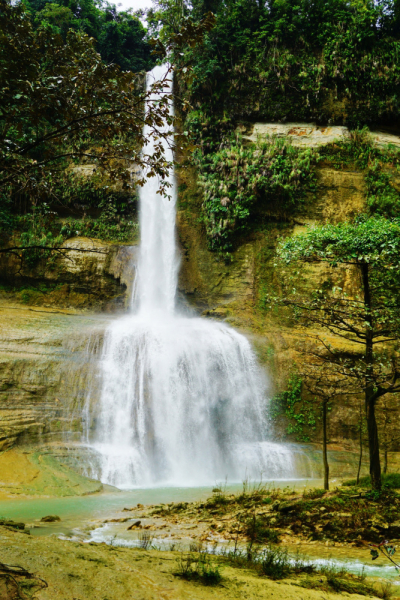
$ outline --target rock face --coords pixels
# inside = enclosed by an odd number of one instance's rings
[[[180,171],[181,194],[178,221],[182,255],[180,291],[205,316],[224,319],[250,336],[261,360],[265,364],[277,392],[284,390],[291,373],[295,371],[296,362],[302,361],[296,350],[310,332],[302,330],[296,323],[286,326],[282,310],[267,312],[263,309],[263,296],[267,292],[282,293],[282,284],[293,271],[293,267],[277,267],[275,255],[278,239],[304,231],[307,226],[324,223],[338,223],[353,218],[365,209],[367,190],[364,174],[349,167],[341,170],[321,165],[317,170],[318,191],[315,198],[310,198],[292,221],[271,222],[261,231],[250,233],[242,245],[233,253],[232,262],[228,265],[215,254],[208,251],[204,233],[199,219],[202,199],[195,182],[196,174],[187,169]],[[287,136],[294,145],[314,147],[350,135],[345,127],[320,128],[309,124],[267,124],[256,123],[240,128],[253,142],[258,136],[275,135]],[[334,406],[329,418],[329,428],[333,447],[356,448],[359,426],[359,399],[343,397],[342,401]],[[358,276],[353,268],[340,267],[333,269],[320,265],[303,265],[295,286],[306,295],[331,279],[352,295],[358,288]],[[400,146],[400,138],[391,134],[374,133],[375,143]],[[315,441],[320,437],[319,406],[314,404],[311,408],[316,425],[306,436]],[[395,401],[388,405],[388,421],[394,428],[400,417]],[[283,422],[280,434],[286,435],[286,429]]]
[[[132,286],[135,273],[134,267],[138,246],[124,246],[108,243],[98,240],[76,237],[66,241],[58,253],[46,261],[41,261],[32,267],[26,258],[22,259],[16,254],[0,254],[0,282],[14,286],[18,285],[21,290],[14,299],[21,300],[27,304],[88,309],[109,310],[123,309]]]
[[[31,268],[14,255],[0,255],[0,282],[6,289],[0,292],[0,452],[18,444],[48,444],[81,438],[83,424],[81,417],[89,381],[95,382],[93,360],[101,350],[103,331],[112,316],[104,314],[125,308],[135,273],[136,246],[123,246],[77,237],[63,244],[65,249],[52,264],[41,264]],[[227,264],[208,249],[199,216],[202,199],[196,184],[196,174],[189,169],[180,171],[178,177],[184,191],[179,194],[178,233],[182,256],[179,289],[180,300],[205,316],[225,320],[249,336],[277,391],[284,390],[297,359],[296,348],[307,332],[296,326],[286,326],[280,313],[266,313],[263,309],[263,293],[273,290],[279,292],[290,269],[275,266],[275,252],[278,238],[299,232],[312,223],[340,222],[353,217],[365,208],[366,186],[363,173],[320,166],[317,172],[319,190],[316,198],[307,202],[295,220],[270,224],[261,231],[250,234],[233,254],[231,263]],[[358,437],[359,415],[359,400],[344,398],[330,413],[331,449],[355,449]],[[288,135],[295,144],[315,145],[348,133],[344,128],[322,128],[300,124],[256,124],[245,131],[249,137],[269,134]],[[302,270],[300,285],[304,293],[332,278],[350,292],[358,287],[357,275],[349,268],[330,269],[307,264]],[[309,441],[319,441],[318,406],[313,406],[317,424]],[[33,291],[26,287],[30,283],[45,283],[44,291]],[[6,287],[9,282],[22,284],[18,292],[11,291]],[[391,407],[391,423],[398,422],[398,408]],[[286,434],[283,424],[280,433]]]
[[[103,486],[100,482],[88,479],[66,465],[61,463],[53,456],[51,452],[42,447],[29,451],[25,449],[12,449],[0,454],[0,500],[10,495],[33,496],[54,496],[59,497],[85,495],[101,491]],[[50,515],[41,521],[48,522],[55,521],[60,518]]]
[[[67,431],[71,440],[75,432],[81,432],[81,413],[92,365],[91,357],[96,355],[96,350],[101,344],[101,336],[108,319],[104,317],[85,314],[70,310],[0,305],[0,450],[6,449],[17,443],[27,444],[60,440]]]
[[[311,123],[264,123],[256,122],[249,124],[242,123],[238,128],[238,132],[242,133],[243,138],[255,142],[260,139],[272,136],[287,138],[294,146],[306,148],[306,147],[315,148],[341,140],[350,138],[350,133],[348,128],[343,126],[319,126]],[[400,137],[391,133],[382,131],[373,131],[370,135],[375,143],[381,146],[390,144],[400,148]]]

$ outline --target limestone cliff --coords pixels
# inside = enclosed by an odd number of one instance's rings
[[[231,264],[226,264],[217,254],[209,252],[200,219],[202,198],[196,183],[196,174],[185,167],[179,171],[181,195],[178,222],[180,240],[183,251],[180,284],[181,290],[205,316],[224,319],[251,335],[260,359],[266,366],[275,392],[284,390],[288,380],[302,357],[297,351],[304,343],[306,333],[295,323],[288,324],[281,310],[265,312],[262,305],[263,292],[273,290],[279,294],[282,288],[281,284],[289,274],[289,267],[284,268],[276,263],[276,247],[279,238],[294,235],[313,224],[342,222],[352,218],[366,209],[367,188],[364,172],[355,170],[352,166],[337,169],[321,162],[316,170],[317,192],[314,198],[310,196],[301,208],[286,220],[272,219],[261,227],[255,227],[233,254]],[[242,132],[251,142],[268,135],[285,136],[295,146],[315,148],[347,137],[349,133],[345,127],[319,127],[308,124],[274,124],[256,123],[239,126]],[[360,422],[360,398],[343,397],[330,414],[330,441],[336,447],[354,448],[358,442]],[[350,268],[331,269],[320,265],[303,265],[295,283],[306,296],[330,279],[352,294],[358,287],[357,274]],[[386,416],[382,421],[382,436],[388,436],[396,427],[399,415],[396,398],[386,402]],[[320,440],[319,406],[311,397],[310,404],[315,426],[306,431],[304,439]],[[375,144],[400,146],[400,138],[389,133],[375,132],[371,135]],[[276,423],[275,431],[281,437],[286,438],[287,423]]]
[[[41,260],[32,266],[23,255],[16,252],[0,254],[0,298],[21,301],[26,304],[104,310],[113,310],[124,307],[127,295],[130,291],[134,276],[133,264],[136,256],[136,246],[112,244],[99,240],[80,237],[67,239],[60,249],[49,258]]]
[[[101,347],[102,333],[113,312],[124,308],[133,282],[136,247],[74,237],[64,244],[65,252],[60,253],[53,262],[30,268],[15,255],[3,255],[0,260],[0,281],[2,285],[0,310],[0,451],[17,443],[52,443],[79,438],[82,430],[81,415],[89,374],[94,375],[90,359]],[[280,284],[287,274],[284,268],[275,266],[275,251],[278,238],[294,234],[312,223],[337,222],[351,218],[364,208],[366,197],[364,174],[351,169],[338,169],[320,163],[317,172],[318,190],[316,197],[308,199],[296,215],[284,220],[272,220],[246,237],[234,252],[229,265],[208,249],[200,216],[202,200],[193,168],[178,168],[179,202],[177,225],[182,257],[179,284],[179,294],[203,316],[225,320],[250,336],[271,380],[271,392],[284,390],[298,357],[296,349],[304,334],[300,328],[286,325],[280,313],[266,313],[262,305],[262,290],[274,288],[279,291]],[[343,398],[343,402],[335,407],[330,416],[331,441],[337,447],[355,448],[359,418],[359,401]],[[275,133],[289,136],[294,144],[318,145],[329,137],[347,135],[345,128],[319,128],[288,123],[283,130]],[[332,276],[350,290],[358,284],[352,270],[340,269],[333,273],[323,267],[307,266],[301,272],[301,285],[305,293]],[[243,132],[250,138],[270,132],[276,125],[256,124],[243,126]],[[319,441],[319,422],[309,436],[311,441]],[[376,134],[376,143],[388,143],[387,134]],[[285,437],[285,423],[276,430],[281,437]],[[391,415],[397,418],[397,410],[391,408]]]

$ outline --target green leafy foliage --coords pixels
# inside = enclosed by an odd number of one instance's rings
[[[17,251],[21,264],[33,268],[39,265],[48,269],[56,265],[56,256],[51,248],[59,249],[65,240],[78,236],[90,237],[115,242],[135,242],[138,235],[137,210],[137,198],[126,192],[118,192],[93,180],[67,174],[62,178],[48,182],[49,186],[47,198],[52,202],[49,204],[43,201],[36,206],[27,207],[26,213],[9,212],[8,217],[0,224],[3,234],[3,241],[13,245],[17,244],[21,249]],[[60,211],[68,216],[59,217]]]
[[[368,205],[371,213],[391,218],[396,218],[400,217],[400,194],[397,183],[393,177],[393,173],[388,170],[383,163],[377,160],[370,167],[366,176],[366,180],[368,187]],[[395,174],[395,176],[398,172],[398,165]]]
[[[304,499],[315,499],[323,497],[326,493],[326,490],[321,488],[311,488],[308,490],[304,491],[303,496]]]
[[[87,34],[96,40],[96,48],[105,62],[113,62],[117,64],[123,69],[135,72],[151,69],[155,61],[151,54],[151,46],[147,38],[145,29],[140,20],[139,15],[133,14],[131,10],[118,12],[116,5],[105,2],[96,2],[92,0],[82,0],[78,2],[69,0],[58,0],[58,2],[49,2],[45,0],[24,0],[35,27],[49,27],[54,33],[61,34],[65,38],[69,29]]]
[[[286,549],[277,548],[270,546],[265,549],[261,557],[260,564],[261,573],[273,579],[282,579],[289,576],[294,570],[293,566],[291,564],[290,558]]]
[[[234,248],[234,244],[239,235],[247,231],[255,214],[260,212],[281,216],[294,211],[304,199],[306,192],[315,188],[315,177],[313,169],[314,152],[310,150],[299,150],[281,140],[273,138],[265,142],[250,146],[246,146],[239,142],[226,143],[220,150],[204,154],[199,151],[194,153],[194,161],[199,171],[199,182],[204,198],[202,209],[210,249],[228,252]]]
[[[302,380],[295,374],[288,379],[287,388],[284,392],[279,393],[272,397],[269,410],[270,417],[275,421],[280,420],[283,416],[287,419],[286,433],[293,436],[298,441],[306,442],[310,441],[310,432],[315,431],[317,420],[314,403],[302,397]]]
[[[245,535],[254,543],[278,543],[280,539],[279,533],[275,530],[268,526],[268,525],[262,517],[258,517],[254,516],[248,519],[245,524],[244,531]]]
[[[27,251],[33,262],[45,257],[66,238],[77,233],[127,242],[135,227],[132,208],[136,185],[143,185],[148,177],[159,177],[159,193],[166,194],[170,185],[167,178],[172,164],[165,159],[163,141],[170,136],[164,125],[172,126],[170,83],[171,68],[166,69],[163,79],[152,84],[151,89],[145,89],[143,74],[137,76],[122,69],[148,69],[148,44],[143,41],[144,31],[138,19],[130,13],[117,13],[115,6],[83,0],[77,3],[62,0],[60,4],[36,0],[14,3],[9,0],[0,0],[0,208],[2,241],[7,243],[14,237],[25,243],[25,248],[12,246],[1,249],[8,252]],[[197,24],[190,20],[166,47],[155,43],[162,58],[180,46],[194,47],[214,23],[212,15]],[[61,225],[56,213],[77,208],[79,219],[69,218]],[[84,170],[97,174],[79,182],[72,174]],[[96,50],[101,44],[103,58],[113,63],[106,65]],[[144,148],[151,137],[154,143],[149,154]],[[159,94],[158,102],[145,102],[153,94]],[[139,42],[144,53],[140,61]],[[97,44],[87,33],[97,36]]]
[[[344,122],[352,126],[397,120],[399,115],[399,64],[396,58],[399,50],[398,4],[392,0],[356,2],[349,0],[300,0],[295,3],[285,0],[261,3],[256,0],[196,1],[171,2],[166,0],[158,3],[160,10],[153,12],[154,29],[161,27],[162,35],[168,35],[188,14],[197,20],[203,13],[205,3],[216,13],[216,24],[201,47],[190,49],[174,59],[180,64],[192,67],[194,76],[185,82],[179,82],[182,91],[194,107],[200,107],[208,113],[231,119],[264,120],[315,120],[326,123]]]
[[[330,224],[323,226],[311,228],[304,234],[292,237],[282,242],[279,251],[279,255],[284,261],[289,262],[296,260],[325,261],[334,266],[340,263],[351,263],[364,262],[368,264],[375,265],[380,269],[385,268],[389,271],[397,269],[400,262],[400,221],[376,217],[368,219],[361,218],[353,223],[347,222],[336,225]]]
[[[398,149],[390,146],[382,148],[374,143],[367,127],[360,130],[355,130],[350,133],[350,139],[326,146],[320,150],[320,161],[329,162],[335,169],[354,168],[364,171],[365,181],[367,185],[367,200],[368,212],[373,215],[383,216],[387,218],[398,218],[400,214],[400,189],[399,184],[400,154]]]
[[[396,473],[389,474],[382,474],[383,487],[387,489],[400,489],[400,474]],[[359,483],[357,483],[357,480],[347,480],[343,482],[343,485],[350,486],[367,487],[371,487],[371,479],[369,475],[359,479]]]
[[[0,0],[0,183],[3,198],[25,195],[32,204],[38,204],[43,194],[47,194],[50,181],[61,174],[74,163],[92,164],[112,180],[118,180],[125,190],[130,189],[132,177],[128,161],[132,160],[147,171],[147,176],[158,176],[164,181],[169,167],[163,156],[162,138],[166,135],[159,130],[164,118],[171,125],[173,118],[169,113],[170,95],[165,93],[160,102],[149,104],[146,114],[142,107],[147,94],[140,86],[141,80],[129,72],[122,72],[116,65],[105,65],[95,50],[94,41],[84,34],[70,29],[65,40],[47,27],[33,28],[29,17],[22,4],[13,5],[7,0]],[[149,128],[149,135],[157,135],[156,152],[151,156],[140,151],[147,140],[142,129],[145,121]],[[166,80],[154,84],[158,92],[165,91]],[[138,184],[143,183],[144,177],[138,177]]]
[[[332,268],[342,264],[351,265],[359,275],[359,288],[351,296],[339,286],[322,286],[313,292],[311,299],[305,300],[294,288],[278,301],[292,308],[307,325],[317,326],[335,337],[328,343],[318,335],[312,355],[325,365],[333,380],[344,379],[355,392],[363,392],[365,400],[367,421],[371,479],[374,490],[378,493],[381,488],[381,473],[379,453],[379,441],[375,410],[377,400],[388,394],[397,394],[400,390],[398,379],[399,366],[400,318],[399,285],[400,250],[400,223],[397,219],[389,220],[381,217],[359,218],[353,223],[346,223],[316,227],[282,242],[278,252],[284,262],[303,261],[329,264]],[[344,352],[340,345],[343,338],[348,341],[348,349]]]

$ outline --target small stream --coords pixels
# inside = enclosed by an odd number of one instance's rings
[[[131,513],[123,510],[141,505],[145,506],[174,502],[191,502],[205,500],[211,496],[211,487],[159,487],[121,491],[106,485],[104,492],[88,496],[57,498],[25,498],[0,501],[0,517],[25,522],[28,526],[32,536],[56,536],[62,539],[90,543],[103,543],[127,547],[137,547],[141,545],[141,530],[134,532],[126,531],[129,523],[107,522],[114,518],[131,517]],[[364,570],[365,576],[389,580],[396,585],[400,585],[399,575],[394,567],[389,565],[381,556],[372,563],[368,548],[356,548],[349,546],[328,546],[311,542],[288,547],[289,553],[293,555],[297,553],[319,565],[332,564],[339,568],[343,566],[352,573],[358,575]],[[159,550],[187,550],[193,542],[188,531],[187,538],[181,531],[172,529],[170,536],[160,531],[151,532],[152,542]],[[294,490],[302,490],[312,487],[321,487],[321,480],[296,479],[270,482],[271,487]],[[227,548],[230,543],[217,537],[212,543],[208,543],[208,549],[218,553]],[[231,484],[224,486],[226,493],[238,493],[242,488],[242,484]],[[47,515],[58,515],[62,521],[52,523],[41,523],[40,519]],[[138,517],[132,515],[132,521]]]
[[[32,536],[56,536],[62,539],[90,543],[105,543],[117,546],[136,547],[141,545],[141,530],[134,532],[126,531],[129,523],[107,522],[114,518],[138,518],[122,509],[137,507],[138,504],[145,506],[174,502],[190,502],[204,500],[211,496],[211,487],[158,487],[125,491],[119,491],[107,485],[103,493],[79,497],[49,498],[32,498],[5,500],[0,501],[0,517],[26,522]],[[338,567],[345,566],[348,571],[358,575],[364,570],[366,576],[389,580],[396,585],[400,585],[400,580],[395,568],[380,557],[372,563],[368,548],[356,548],[348,546],[328,546],[311,542],[287,547],[291,555],[297,553],[319,565],[332,564]],[[180,531],[171,529],[171,535],[158,531],[151,532],[152,543],[160,550],[187,550],[193,542],[188,531],[187,537]],[[303,490],[310,487],[321,487],[321,480],[302,480],[298,479],[270,482],[271,487],[288,488],[292,490]],[[218,553],[233,544],[217,537],[212,542],[207,544],[208,549]],[[58,515],[62,521],[51,523],[41,523],[40,519],[47,515]],[[242,488],[241,484],[224,485],[226,493],[238,493]],[[136,509],[136,513],[141,511],[140,507]]]

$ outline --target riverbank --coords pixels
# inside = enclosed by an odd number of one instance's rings
[[[211,496],[202,489],[194,501],[176,501],[144,505],[139,502],[133,507],[128,499],[139,498],[194,498],[195,491],[143,490],[109,493],[108,517],[98,504],[102,495],[96,494],[88,498],[97,506],[73,523],[66,516],[54,514],[56,520],[43,519],[48,503],[86,502],[86,498],[37,499],[36,518],[26,524],[0,523],[1,562],[19,566],[47,581],[48,587],[34,579],[23,584],[33,594],[25,597],[40,600],[91,600],[156,599],[260,598],[318,600],[338,597],[338,593],[346,592],[354,599],[367,596],[387,599],[400,597],[397,572],[382,556],[372,563],[368,546],[371,540],[389,539],[395,544],[400,541],[399,516],[400,498],[394,490],[387,490],[379,497],[372,497],[373,492],[353,486],[343,486],[327,493],[317,488],[287,486],[279,488],[271,485],[245,486],[239,491],[215,488]],[[217,571],[222,579],[204,585],[208,581],[184,572],[189,561],[192,571],[203,559],[211,572]],[[14,598],[12,589],[7,592],[0,577],[0,597],[9,600]],[[265,552],[272,552],[272,567],[265,559]],[[335,523],[341,523],[340,534],[335,529]],[[3,501],[1,510],[7,507]]]
[[[222,600],[242,599],[257,600],[267,598],[277,600],[322,600],[334,600],[339,595],[326,590],[321,593],[320,589],[303,588],[304,582],[300,577],[291,577],[278,581],[274,581],[248,568],[235,568],[223,558],[213,558],[213,564],[218,564],[223,579],[217,586],[206,586],[199,582],[182,579],[179,575],[179,562],[182,556],[179,552],[148,550],[141,548],[126,548],[94,543],[89,544],[32,536],[0,526],[1,559],[3,563],[22,566],[30,573],[34,573],[46,582],[47,588],[42,582],[24,577],[15,577],[25,597],[37,600],[133,600],[210,600],[217,597]],[[0,581],[0,597],[4,600],[15,600],[16,583],[3,577]],[[351,598],[357,600],[366,596],[352,593]]]

